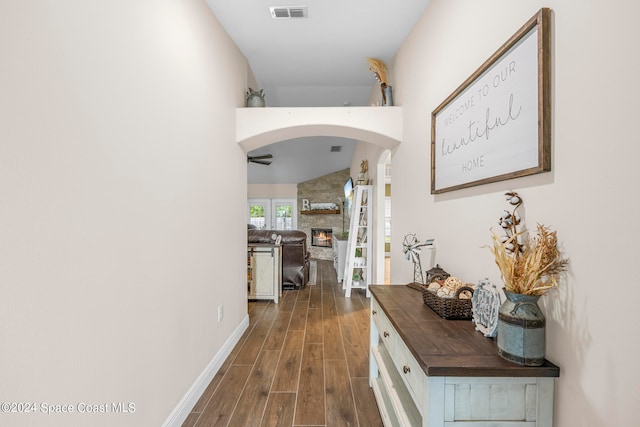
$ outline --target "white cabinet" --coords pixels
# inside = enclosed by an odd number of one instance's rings
[[[345,266],[347,251],[347,239],[342,239],[338,236],[334,234],[332,240],[333,247],[334,253],[334,264],[333,264],[337,274],[337,280],[339,283],[343,281]]]
[[[248,245],[247,252],[247,271],[248,299],[273,299],[277,304],[282,291],[281,283],[282,279],[281,245],[258,244],[253,245]]]
[[[543,367],[521,367],[498,357],[493,342],[473,330],[472,322],[442,320],[421,302],[419,292],[403,286],[377,286],[371,286],[370,382],[385,426],[452,427],[551,427],[553,423],[553,407],[554,377],[559,376],[559,368],[548,361]]]

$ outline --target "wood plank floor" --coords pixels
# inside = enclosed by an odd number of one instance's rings
[[[368,379],[369,302],[362,290],[353,290],[350,298],[345,298],[341,285],[337,281],[332,262],[317,260],[317,285],[309,285],[299,291],[285,291],[279,305],[271,301],[249,302],[250,326],[190,413],[182,427],[227,426],[233,427],[254,426],[353,426],[368,427],[383,426]]]

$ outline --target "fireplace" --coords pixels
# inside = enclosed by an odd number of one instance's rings
[[[319,228],[311,228],[311,245],[319,247],[332,247],[332,232],[333,232],[331,228],[327,229]]]

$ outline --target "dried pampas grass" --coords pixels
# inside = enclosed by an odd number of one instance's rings
[[[533,237],[524,232],[517,229],[521,219],[516,214],[516,209],[522,204],[522,200],[517,193],[507,193],[507,200],[516,207],[512,213],[506,212],[498,221],[506,232],[507,236],[499,236],[494,231],[492,235],[493,245],[489,248],[493,254],[504,284],[505,290],[514,293],[529,295],[541,295],[558,286],[559,276],[566,270],[569,260],[563,257],[558,247],[557,233],[548,227],[537,223],[537,234]]]
[[[372,58],[367,58],[369,65],[369,70],[374,73],[375,78],[379,82],[381,86],[385,87],[389,85],[387,74],[387,68],[384,62],[378,59]]]
[[[503,243],[501,236],[493,234],[493,245],[490,249],[494,256],[502,277],[505,290],[515,293],[529,295],[543,295],[549,290],[557,287],[558,279],[561,273],[566,270],[569,260],[563,257],[557,247],[557,233],[546,226],[538,224],[536,236],[524,239],[522,252],[509,252],[505,247],[524,233],[520,232]]]

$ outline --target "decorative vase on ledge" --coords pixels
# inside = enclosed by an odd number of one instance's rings
[[[382,88],[382,92],[383,100],[382,106],[393,106],[393,95],[392,86],[386,85],[385,84]]]
[[[505,290],[506,301],[499,308],[497,338],[498,354],[505,359],[526,366],[541,366],[545,361],[545,317],[537,303],[540,295],[529,295],[514,293]]]
[[[250,87],[246,94],[246,107],[265,107],[264,93],[262,89],[258,91],[255,91],[252,89]]]

